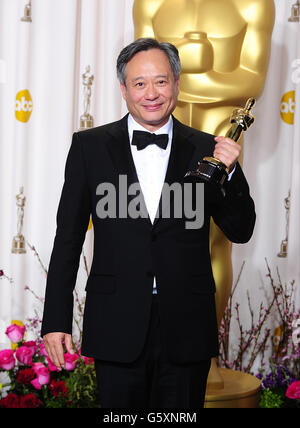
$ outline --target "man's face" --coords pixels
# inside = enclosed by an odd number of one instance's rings
[[[126,85],[120,84],[123,97],[126,102],[129,111],[137,122],[150,131],[153,132],[163,126],[168,120],[170,115],[174,110],[176,106],[179,89],[179,78],[176,82],[168,59],[165,53],[156,48],[151,50],[139,52],[127,63],[126,70]]]

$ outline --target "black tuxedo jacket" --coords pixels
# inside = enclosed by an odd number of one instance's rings
[[[209,226],[211,216],[231,242],[242,243],[249,241],[253,231],[255,220],[254,203],[250,196],[247,182],[239,164],[227,185],[225,198],[205,184],[204,224],[202,228],[194,230],[185,228],[186,217],[175,218],[170,208],[170,218],[157,218],[152,226],[149,218],[98,218],[96,208],[100,197],[95,193],[99,183],[112,183],[118,191],[119,175],[127,175],[128,186],[138,181],[130,149],[127,127],[127,115],[122,120],[96,128],[74,134],[66,165],[65,179],[57,215],[57,230],[48,273],[42,331],[42,335],[51,332],[72,332],[73,290],[75,284],[81,251],[91,214],[94,228],[94,251],[91,269],[86,288],[87,293],[84,313],[82,354],[102,360],[121,362],[132,362],[138,357],[144,344],[149,321],[154,275],[157,285],[162,333],[171,362],[190,363],[218,355],[218,340],[214,293],[215,287],[209,252]],[[169,184],[182,183],[186,172],[197,167],[199,161],[205,156],[212,155],[215,143],[212,136],[186,126],[173,118],[174,124],[171,152],[165,182]]]

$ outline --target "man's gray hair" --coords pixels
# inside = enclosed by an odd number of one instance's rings
[[[135,41],[124,48],[120,53],[117,60],[117,76],[120,82],[126,86],[125,79],[126,81],[126,66],[129,61],[133,58],[133,56],[142,51],[146,51],[152,49],[158,49],[165,53],[169,60],[170,65],[172,69],[175,80],[178,80],[181,70],[181,65],[178,50],[173,44],[165,42],[159,42],[155,39],[151,38],[140,38]]]

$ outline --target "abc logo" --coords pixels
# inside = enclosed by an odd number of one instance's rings
[[[32,113],[33,105],[32,99],[29,91],[26,89],[27,90],[22,90],[17,93],[16,98],[15,115],[17,120],[24,123],[28,122]]]
[[[281,103],[281,117],[284,122],[288,124],[293,125],[294,123],[295,103],[295,91],[290,91],[286,93],[282,96]]]

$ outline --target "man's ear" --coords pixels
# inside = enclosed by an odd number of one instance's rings
[[[126,101],[127,95],[126,97],[127,91],[126,87],[121,81],[120,83],[120,87],[123,99]]]
[[[180,91],[180,78],[179,76],[176,82],[175,83],[178,94],[177,92],[177,96],[178,95]]]

